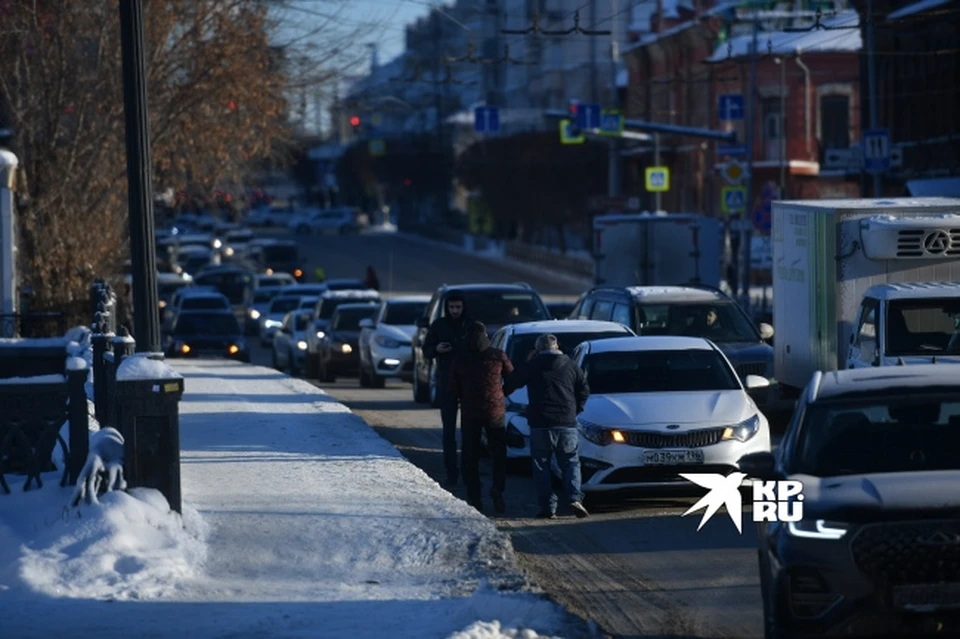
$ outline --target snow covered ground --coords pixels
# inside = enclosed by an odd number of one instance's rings
[[[448,493],[346,408],[307,383],[264,368],[223,361],[171,362],[185,378],[186,391],[181,406],[183,517],[171,511],[162,494],[149,488],[103,494],[100,506],[69,507],[72,488],[57,486],[58,473],[46,475],[44,489],[23,492],[17,477],[11,477],[12,495],[0,495],[0,638],[96,637],[283,639],[326,637],[587,637],[588,626],[534,592],[517,566],[509,540],[485,517]]]

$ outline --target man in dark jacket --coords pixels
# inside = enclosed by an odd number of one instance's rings
[[[424,340],[423,347],[423,354],[426,359],[436,359],[437,376],[436,381],[437,404],[440,408],[443,431],[443,452],[446,475],[445,487],[456,485],[459,476],[458,467],[456,434],[458,404],[449,392],[451,367],[454,356],[467,353],[467,329],[470,323],[463,298],[458,292],[450,292],[445,301],[446,313],[431,325]]]
[[[551,459],[555,455],[562,471],[565,496],[570,510],[579,518],[588,517],[588,512],[582,504],[581,476],[578,452],[579,436],[577,425],[577,415],[582,412],[589,396],[589,388],[583,372],[576,363],[560,351],[556,337],[552,335],[542,335],[537,338],[536,348],[527,363],[511,377],[504,392],[508,395],[518,388],[527,386],[529,399],[527,417],[530,430],[530,446],[536,487],[541,510],[537,517],[552,519],[556,517],[557,498],[552,489]]]
[[[504,494],[506,478],[506,431],[504,422],[506,397],[503,393],[503,382],[515,369],[503,350],[491,347],[486,328],[481,322],[471,324],[468,334],[468,353],[455,358],[452,369],[450,392],[454,401],[459,400],[461,408],[462,471],[467,490],[468,502],[478,510],[483,512],[479,466],[479,455],[482,431],[486,431],[488,448],[493,462],[493,486],[490,493],[497,513],[505,512]]]

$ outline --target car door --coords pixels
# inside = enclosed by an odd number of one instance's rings
[[[847,368],[865,368],[875,366],[879,361],[879,343],[878,336],[879,300],[868,298],[863,300],[859,311],[855,330],[851,337],[851,344],[848,350]]]

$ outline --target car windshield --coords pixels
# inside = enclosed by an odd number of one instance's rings
[[[516,323],[552,319],[538,296],[534,293],[527,293],[508,291],[489,291],[457,291],[465,300],[466,311],[473,320],[479,321],[489,326],[495,326]]]
[[[825,402],[808,406],[798,436],[792,471],[823,477],[853,474],[955,470],[960,469],[960,397],[955,393],[949,396],[935,395],[887,396],[868,400]]]
[[[592,394],[736,390],[741,388],[736,375],[719,355],[711,350],[664,350],[658,351],[609,352],[588,355],[585,359],[585,373]]]
[[[626,337],[628,333],[621,331],[605,331],[601,332],[553,332],[557,338],[560,350],[565,353],[570,354],[581,343],[585,341],[596,340],[619,337]],[[539,333],[530,333],[511,337],[507,345],[507,354],[512,363],[517,366],[527,361],[528,356],[534,349]]]
[[[357,280],[332,280],[327,282],[328,290],[334,291],[339,290],[364,290],[368,289],[365,282],[359,279]]]
[[[644,304],[639,307],[639,335],[675,335],[707,338],[716,343],[747,342],[756,342],[760,340],[759,335],[745,314],[735,302],[723,301],[714,302],[655,304]]]
[[[267,245],[262,247],[262,255],[263,259],[269,262],[290,262],[297,261],[299,257],[297,246],[293,245]]]
[[[300,297],[281,297],[273,299],[269,308],[269,313],[274,314],[281,313],[285,313],[299,308],[300,301]]]
[[[392,325],[414,325],[418,318],[422,316],[427,304],[426,302],[399,302],[397,303],[388,303],[382,323]]]
[[[360,331],[359,322],[364,319],[371,318],[378,309],[376,305],[370,305],[370,307],[362,309],[340,309],[333,323],[333,329],[340,331]]]
[[[223,298],[210,296],[185,297],[181,304],[181,308],[186,310],[201,309],[226,309],[228,305]]]
[[[366,303],[368,300],[345,298],[324,298],[318,316],[319,319],[331,319],[337,307],[344,304]],[[376,301],[370,300],[371,307],[377,308],[380,303]]]
[[[181,315],[177,321],[174,333],[178,335],[239,335],[241,331],[237,320],[233,315],[226,313],[216,314],[195,314]]]
[[[254,292],[253,301],[254,304],[263,304],[269,302],[280,293],[278,289],[259,289]]]
[[[890,300],[886,317],[887,353],[892,356],[929,356],[935,354],[960,354],[960,298],[947,298],[943,299],[918,299]]]
[[[265,276],[267,277],[260,276],[257,281],[257,287],[275,287],[291,285],[295,283],[295,280],[290,276],[281,277],[279,276]]]
[[[312,316],[309,314],[300,314],[295,317],[294,322],[294,330],[297,332],[302,332],[308,330],[312,322]]]

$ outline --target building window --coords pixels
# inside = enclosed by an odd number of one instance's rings
[[[850,147],[850,130],[849,97],[845,95],[827,95],[820,98],[821,128],[821,146],[825,149],[846,149]]]
[[[781,141],[783,133],[782,103],[781,98],[768,98],[763,100],[762,104],[763,120],[763,137],[765,145],[766,159],[771,160],[777,160],[782,159]]]

